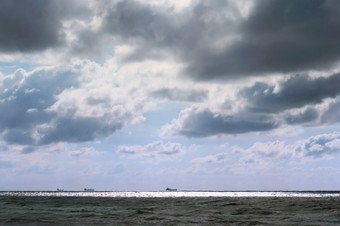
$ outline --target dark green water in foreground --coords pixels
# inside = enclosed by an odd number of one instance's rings
[[[340,225],[340,196],[328,197],[146,197],[91,197],[37,196],[4,195],[0,193],[0,225]]]

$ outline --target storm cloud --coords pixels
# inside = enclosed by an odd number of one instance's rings
[[[170,124],[165,125],[162,129],[164,136],[175,136],[179,135],[189,137],[205,137],[217,135],[230,134],[239,134],[251,132],[269,131],[278,127],[279,126],[279,122],[269,115],[259,114],[250,114],[247,112],[239,112],[238,114],[228,115],[221,112],[215,113],[207,109],[197,109],[194,107],[182,111],[178,119],[173,120]]]
[[[334,74],[327,77],[321,77],[313,78],[307,75],[300,75],[290,76],[287,80],[282,80],[275,85],[264,82],[255,82],[252,86],[241,88],[236,95],[236,99],[230,100],[226,99],[223,103],[209,104],[208,102],[204,102],[181,111],[178,118],[163,127],[163,135],[168,136],[201,137],[206,137],[225,134],[239,134],[253,132],[269,131],[287,126],[318,126],[328,124],[336,123],[340,121],[339,115],[340,109],[339,99],[340,93],[340,74]],[[238,106],[233,109],[233,105]]]
[[[277,92],[275,89],[276,87],[263,82],[256,82],[253,86],[242,89],[239,93],[240,96],[245,98],[250,106],[249,107],[252,111],[265,112],[271,112],[273,113],[282,111],[288,109],[302,107],[309,104],[317,104],[322,102],[326,98],[333,98],[340,94],[340,74],[334,74],[328,77],[321,77],[313,79],[306,75],[300,75],[292,76],[286,81],[280,83]]]
[[[336,1],[325,1],[321,0],[301,1],[289,0],[285,1],[277,0],[266,0],[262,1],[254,1],[254,6],[248,18],[242,21],[239,26],[239,31],[240,39],[235,41],[229,46],[220,51],[209,51],[204,54],[198,55],[191,61],[187,69],[192,76],[203,79],[227,77],[233,77],[243,75],[254,75],[279,72],[280,73],[289,73],[299,71],[315,69],[325,69],[338,61],[340,55],[338,41],[340,37],[339,27],[339,13],[331,13],[334,4],[337,4]]]
[[[111,4],[107,6],[108,9],[99,32],[115,37],[122,41],[134,46],[134,50],[123,60],[127,61],[139,61],[149,59],[163,59],[167,54],[189,65],[195,64],[195,55],[203,55],[220,49],[217,43],[234,36],[236,18],[240,18],[240,14],[235,5],[230,1],[218,1],[199,1],[190,7],[180,12],[175,12],[170,8],[162,8],[135,1],[121,1],[116,4]],[[85,33],[90,35],[91,32]]]
[[[336,1],[326,0],[295,1],[291,0],[284,1],[276,0],[253,1],[253,6],[247,16],[242,16],[240,8],[232,1],[215,1],[198,1],[189,8],[179,13],[175,13],[169,9],[163,9],[134,1],[123,1],[111,6],[103,20],[101,32],[121,38],[131,44],[135,45],[135,49],[126,59],[134,61],[152,58],[157,58],[165,52],[174,56],[186,64],[185,74],[191,77],[204,80],[216,78],[236,78],[242,76],[251,76],[272,73],[289,73],[313,69],[320,70],[331,67],[340,58],[338,42],[340,35],[338,29],[340,17],[334,8],[337,4]]]
[[[323,113],[321,117],[321,123],[326,124],[332,124],[338,122],[340,122],[340,98],[338,97],[335,101],[330,103],[328,106],[327,110],[324,112]]]
[[[62,35],[59,31],[61,24],[54,7],[52,1],[37,0],[39,1],[31,0],[25,1],[16,0],[12,1],[1,1],[0,6],[0,49],[3,51],[23,51],[40,50],[60,44],[62,39]]]
[[[60,46],[65,43],[65,35],[62,22],[66,19],[79,16],[84,17],[88,10],[81,4],[78,1],[72,2],[61,0],[62,1],[48,0],[27,0],[23,1],[17,0],[13,0],[9,1],[5,0],[0,2],[0,51],[5,52],[24,52],[39,51]]]
[[[296,125],[312,122],[318,119],[319,113],[316,109],[310,107],[301,113],[297,114],[293,114],[287,113],[285,116],[285,120],[287,124]]]
[[[0,14],[0,51],[19,51],[23,52],[43,50],[61,45],[72,47],[71,54],[78,55],[100,53],[99,49],[105,49],[113,43],[117,42],[130,45],[134,50],[124,58],[127,62],[151,59],[163,59],[168,55],[185,64],[184,74],[191,78],[206,80],[217,78],[224,79],[267,74],[272,73],[291,73],[309,70],[322,70],[332,67],[340,58],[338,41],[340,37],[339,27],[340,17],[337,9],[338,3],[334,0],[287,1],[275,0],[251,1],[252,5],[246,15],[242,15],[243,7],[232,1],[215,0],[211,1],[196,1],[189,7],[177,12],[170,8],[156,6],[140,1],[118,1],[92,2],[93,12],[78,1],[71,3],[67,1],[1,1]],[[72,31],[73,40],[66,41],[66,28],[62,21],[67,21],[70,17],[81,18],[86,24],[97,18],[96,27],[86,26],[73,24]]]

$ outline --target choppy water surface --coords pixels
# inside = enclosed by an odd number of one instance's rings
[[[2,191],[0,195],[17,196],[47,196],[70,197],[129,197],[133,198],[148,197],[158,198],[165,197],[171,198],[190,197],[340,197],[340,191],[178,191],[174,192],[154,191],[150,192],[124,191],[96,191],[92,192],[74,191],[32,191],[8,191],[10,192]]]
[[[177,192],[0,192],[0,225],[111,225],[340,225],[340,192],[185,192],[179,191]]]

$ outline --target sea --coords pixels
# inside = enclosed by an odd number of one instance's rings
[[[0,225],[296,225],[340,225],[340,191],[173,191],[169,192],[165,191],[140,192],[134,191],[15,191],[0,191]]]

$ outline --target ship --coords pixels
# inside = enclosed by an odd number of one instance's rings
[[[96,191],[94,189],[90,188],[84,188],[84,191],[87,192],[91,192]]]
[[[177,191],[177,189],[171,188],[166,188],[166,191]]]

